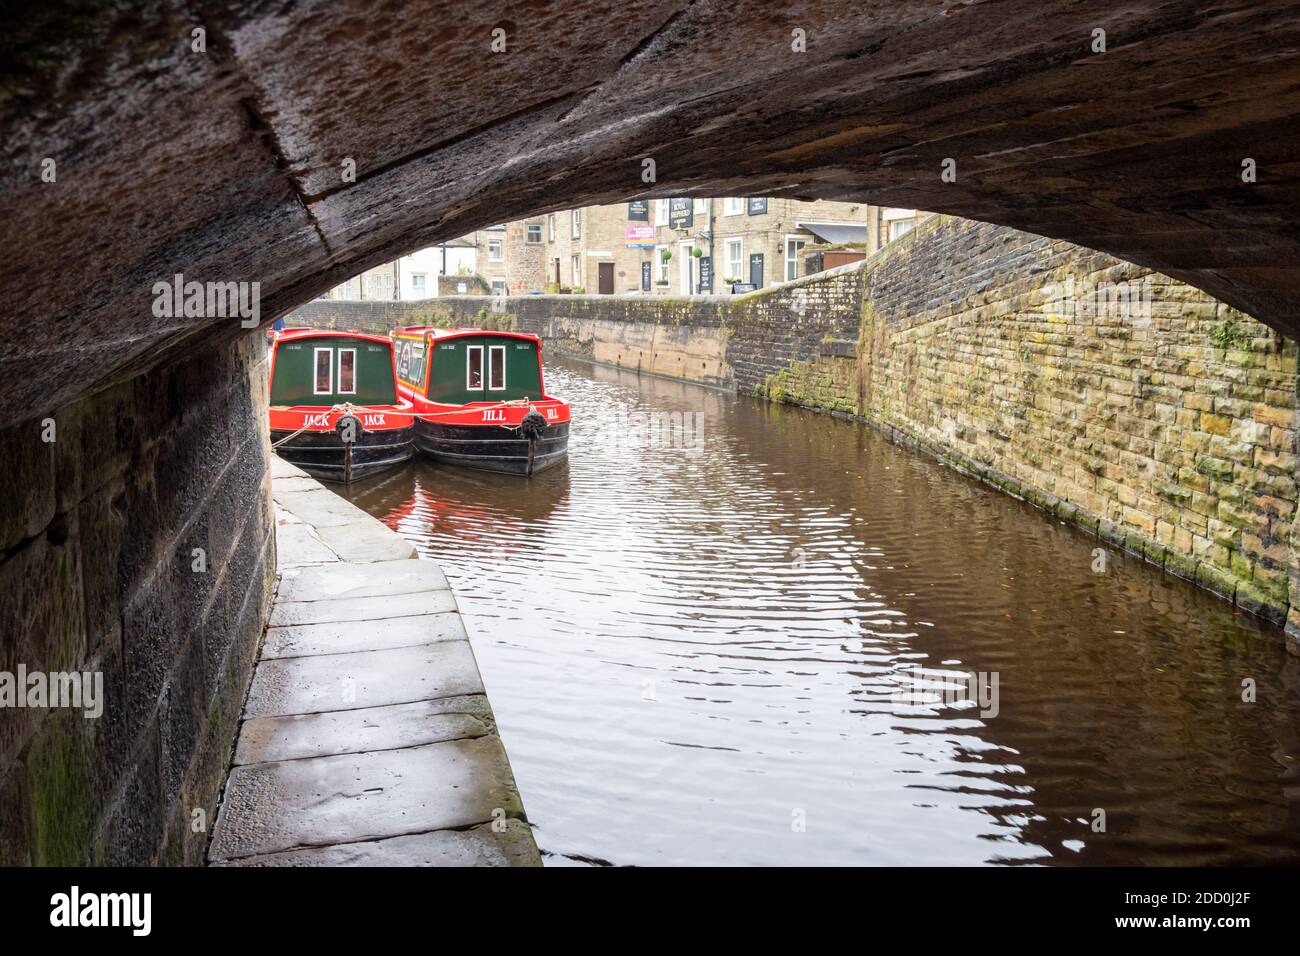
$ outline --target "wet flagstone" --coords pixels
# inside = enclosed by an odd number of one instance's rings
[[[243,716],[240,736],[208,852],[211,864],[268,866],[393,865],[427,866],[540,865],[540,859],[454,597],[440,568],[414,557],[414,550],[395,533],[277,458],[273,472],[280,578],[276,601]]]

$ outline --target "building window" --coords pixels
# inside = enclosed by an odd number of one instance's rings
[[[490,346],[489,351],[489,375],[488,390],[504,390],[506,386],[505,381],[505,374],[506,352],[505,346]]]
[[[426,274],[422,273],[412,273],[411,277],[413,294],[422,295],[426,293]]]
[[[728,197],[724,199],[724,215],[741,215],[744,211],[744,199],[741,197]]]
[[[669,199],[660,199],[655,201],[655,226],[667,226],[669,223]]]
[[[695,214],[704,215],[707,211],[707,200],[702,198],[694,198],[693,210]]]
[[[912,230],[915,224],[915,219],[899,219],[890,221],[889,226],[889,240],[892,241],[902,237]]]
[[[743,281],[744,271],[743,238],[726,239],[726,279],[738,282]]]
[[[494,278],[491,283],[491,291],[494,296],[503,296],[507,294],[506,280],[499,278]]]
[[[663,251],[669,247],[660,245],[655,247],[655,258],[657,271],[656,276],[658,282],[665,284],[669,281],[669,261],[663,257]]]
[[[481,390],[483,386],[483,346],[467,346],[467,390]]]
[[[556,213],[552,213],[548,215],[548,237],[549,241],[554,242],[556,239]]]
[[[338,353],[338,394],[356,394],[356,349],[340,349]]]
[[[571,210],[571,238],[576,239],[581,238],[581,211],[577,209]]]
[[[799,271],[799,255],[806,244],[806,240],[793,238],[787,238],[786,243],[785,270],[785,281],[790,281],[798,277]]]
[[[581,257],[574,254],[571,258],[571,280],[574,287],[578,287],[582,285],[582,280]]]
[[[503,260],[503,244],[501,240],[497,239],[492,239],[488,241],[488,255],[489,261],[498,262]]]
[[[313,386],[313,395],[332,394],[333,350],[329,348],[316,348],[314,352],[315,374]]]
[[[530,244],[539,244],[543,241],[542,234],[542,225],[539,223],[530,223],[526,225],[526,242]]]

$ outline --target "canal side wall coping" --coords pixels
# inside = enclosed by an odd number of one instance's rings
[[[8,429],[0,441],[10,462],[0,481],[0,618],[8,625],[0,640],[0,672],[81,672],[102,678],[102,715],[88,720],[85,709],[0,707],[0,865],[201,863],[274,584],[264,337],[256,334],[196,359],[119,384],[56,412],[52,432],[39,420]]]
[[[462,296],[403,303],[312,302],[294,311],[288,324],[387,330],[397,323],[512,328],[539,334],[555,349],[599,362],[716,386],[866,421],[897,441],[922,449],[971,476],[1050,511],[1098,536],[1102,543],[1127,550],[1242,607],[1300,635],[1300,564],[1291,540],[1296,511],[1297,344],[1191,286],[1093,250],[997,226],[937,215],[867,260],[739,297],[514,296],[497,306],[485,297]]]

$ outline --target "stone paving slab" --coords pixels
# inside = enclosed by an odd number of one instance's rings
[[[399,560],[366,564],[341,564],[337,567],[294,568],[281,573],[277,601],[297,602],[418,593],[422,591],[451,590],[445,575],[437,565],[429,561]]]
[[[480,825],[463,831],[443,830],[364,842],[343,844],[245,857],[217,866],[373,866],[428,867],[541,866],[540,855],[529,827],[520,820],[506,819],[497,825],[501,832],[494,831],[491,824]]]
[[[339,562],[339,556],[321,541],[309,526],[299,523],[281,523],[277,517],[276,535],[277,551],[277,566],[282,569],[310,565]]]
[[[320,486],[294,466],[274,458],[272,466],[280,578],[268,628],[245,707],[238,743],[213,832],[208,861],[214,865],[541,865],[454,596],[440,568],[415,558],[415,550],[386,526]]]
[[[494,814],[519,817],[523,812],[500,738],[488,736],[408,748],[283,761],[234,768],[227,782],[221,814],[215,828],[209,858],[219,861],[298,848],[356,842],[492,822]]]
[[[438,590],[406,594],[295,602],[291,601],[276,601],[267,626],[274,627],[324,623],[359,622],[452,612],[458,609],[451,590]]]
[[[449,698],[353,710],[247,720],[242,728],[234,763],[240,765],[385,749],[403,748],[463,738],[482,737],[494,731],[486,698],[481,696],[458,696]]]
[[[365,626],[358,626],[358,622],[334,622],[269,628],[263,644],[262,659],[342,653],[398,647],[449,640],[466,640],[467,636],[463,620],[457,611],[363,622]]]
[[[430,644],[371,651],[263,660],[258,664],[245,708],[244,719],[355,709],[485,692],[468,641],[446,641]]]

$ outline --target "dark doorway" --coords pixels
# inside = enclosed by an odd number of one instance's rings
[[[764,254],[760,253],[755,253],[750,255],[749,260],[749,282],[753,285],[755,289],[762,289],[764,280]]]
[[[610,262],[602,262],[598,264],[598,294],[613,294],[614,290],[614,263]]]

